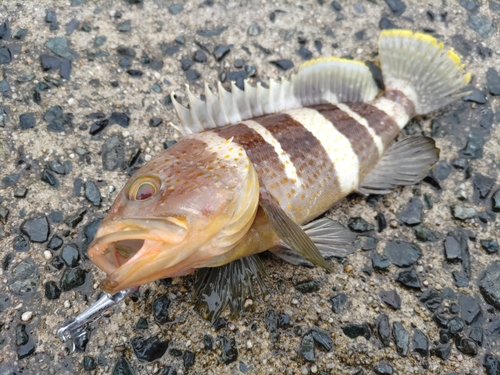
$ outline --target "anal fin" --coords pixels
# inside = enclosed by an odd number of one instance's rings
[[[439,149],[436,148],[434,140],[430,138],[422,136],[412,136],[398,142],[393,143],[386,151],[374,168],[364,177],[357,191],[363,194],[386,194],[391,192],[391,190],[397,186],[403,186],[412,185],[423,179],[431,168],[439,159]]]
[[[261,187],[260,192],[260,199],[259,203],[263,209],[273,229],[281,240],[289,247],[314,264],[331,271],[333,270],[330,264],[327,263],[314,243],[299,225],[294,222],[283,210],[279,205],[275,198],[265,189]]]
[[[218,318],[223,310],[229,305],[232,317],[238,316],[243,310],[245,300],[249,298],[255,299],[254,282],[258,285],[263,294],[267,294],[267,289],[265,281],[267,277],[267,273],[257,254],[236,260],[219,267],[198,269],[195,274],[194,289],[192,298],[195,308],[200,314],[204,318],[214,323]]]
[[[323,257],[328,258],[334,257],[341,258],[346,257],[356,251],[353,243],[356,237],[352,232],[344,227],[340,223],[325,217],[309,222],[301,227],[316,246]],[[314,265],[298,253],[284,243],[269,250],[278,257],[294,265],[301,265],[312,266]]]

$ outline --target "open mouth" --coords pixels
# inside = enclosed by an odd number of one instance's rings
[[[145,240],[141,239],[131,239],[129,240],[123,240],[119,241],[109,244],[107,248],[108,254],[112,256],[116,262],[117,266],[119,267],[125,263],[131,258],[144,246]]]

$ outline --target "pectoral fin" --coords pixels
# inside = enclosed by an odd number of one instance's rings
[[[255,298],[255,293],[253,281],[255,281],[263,293],[267,294],[267,288],[265,282],[267,275],[265,268],[257,255],[254,255],[236,260],[219,267],[199,269],[196,273],[193,289],[193,300],[195,308],[200,314],[204,318],[214,323],[226,306],[230,306],[231,316],[237,316],[243,311],[244,303],[247,298]]]
[[[437,162],[439,158],[439,150],[435,147],[435,143],[433,139],[421,136],[412,136],[398,142],[393,143],[386,151],[375,167],[366,175],[359,186],[358,191],[363,194],[386,194],[391,192],[391,190],[397,186],[413,185],[423,179],[431,168],[433,164]]]
[[[324,217],[306,224],[301,227],[316,246],[323,257],[328,258],[334,257],[341,258],[346,257],[357,250],[352,245],[356,237],[353,233],[337,222],[325,217]],[[286,261],[292,264],[297,265],[313,266],[314,265],[284,243],[269,250],[273,253],[273,254]]]
[[[327,263],[314,243],[299,225],[297,224],[285,213],[276,200],[267,190],[260,188],[260,199],[259,203],[263,209],[273,229],[281,240],[292,249],[309,261],[314,264],[322,267],[333,272],[333,268]]]

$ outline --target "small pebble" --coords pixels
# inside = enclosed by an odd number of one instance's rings
[[[25,312],[21,315],[21,320],[25,322],[26,322],[30,321],[33,317],[33,312],[29,311]]]

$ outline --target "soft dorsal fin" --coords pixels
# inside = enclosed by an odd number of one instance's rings
[[[218,127],[234,124],[246,119],[279,112],[284,110],[319,104],[327,102],[334,103],[363,102],[370,101],[376,96],[378,89],[374,80],[367,66],[363,63],[358,61],[330,57],[316,59],[303,64],[299,69],[298,74],[292,76],[290,80],[270,81],[269,88],[265,88],[259,83],[254,87],[246,80],[244,84],[244,91],[238,88],[233,81],[231,85],[231,92],[226,91],[219,82],[216,96],[205,83],[205,92],[206,102],[195,97],[187,85],[187,93],[189,108],[182,106],[172,93],[171,97],[181,124],[173,126],[183,135],[197,133]]]

